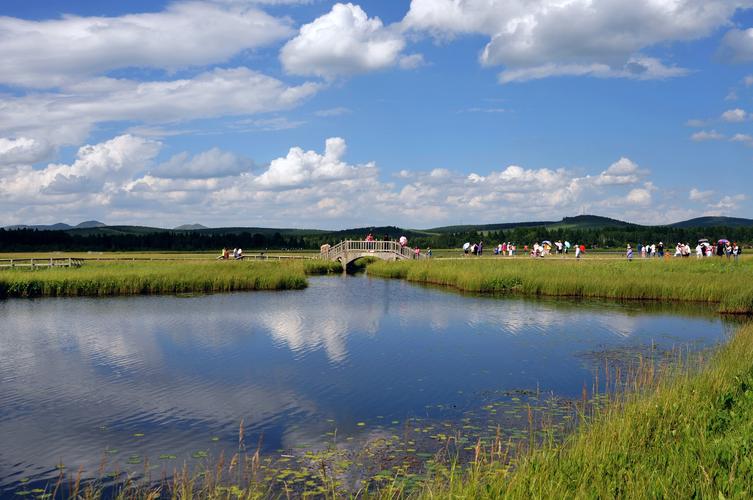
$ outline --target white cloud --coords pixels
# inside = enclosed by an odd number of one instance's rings
[[[349,108],[345,107],[336,107],[327,109],[320,110],[315,112],[315,115],[321,117],[329,117],[340,116],[348,114],[352,112]]]
[[[327,139],[324,154],[320,155],[314,151],[306,151],[297,147],[291,148],[286,157],[273,160],[266,171],[255,180],[255,184],[268,189],[292,188],[324,181],[354,179],[365,175],[370,176],[370,170],[375,171],[375,165],[371,164],[355,166],[349,165],[342,160],[347,148],[345,141],[340,137]]]
[[[753,29],[733,29],[726,33],[722,40],[719,52],[722,58],[730,62],[739,63],[748,63],[753,61]],[[746,84],[749,85],[748,81],[746,77]]]
[[[639,80],[665,79],[687,75],[688,71],[682,68],[666,66],[655,58],[643,57],[634,57],[621,67],[613,67],[607,64],[600,63],[584,64],[563,64],[549,63],[538,66],[505,70],[498,75],[500,83],[522,82],[558,76],[587,76],[599,78],[625,78]]]
[[[740,122],[745,121],[748,117],[747,112],[741,109],[737,108],[736,109],[726,110],[721,116],[724,121],[729,122]]]
[[[168,161],[161,164],[150,171],[153,176],[165,178],[186,178],[195,179],[227,177],[249,171],[253,165],[252,161],[229,152],[223,151],[216,147],[191,157],[185,152],[173,156]]]
[[[586,206],[600,214],[637,221],[678,214],[674,206],[656,203],[652,193],[658,189],[645,179],[649,173],[627,158],[621,158],[593,177],[568,168],[527,168],[516,164],[486,171],[457,172],[437,167],[425,171],[403,170],[388,181],[380,180],[379,169],[373,162],[359,163],[348,162],[346,140],[336,137],[327,139],[322,152],[295,147],[263,167],[254,167],[251,160],[215,148],[195,155],[181,153],[158,165],[155,161],[162,146],[159,142],[126,134],[102,143],[80,148],[75,161],[69,164],[51,164],[39,170],[26,166],[9,167],[12,172],[0,175],[0,224],[48,222],[64,219],[103,218],[112,223],[139,223],[169,227],[194,219],[210,225],[301,226],[331,228],[377,224],[395,224],[412,227],[425,227],[458,222],[458,218],[480,222],[544,219],[576,213]],[[723,209],[745,199],[731,196],[716,203]],[[657,206],[657,213],[646,214],[646,205]]]
[[[749,87],[753,85],[753,75],[749,75],[744,78],[744,84]]]
[[[717,140],[721,140],[725,139],[725,135],[718,133],[715,129],[710,131],[700,131],[696,133],[692,134],[691,139],[696,142],[710,141]]]
[[[333,6],[330,12],[301,27],[298,35],[286,43],[279,55],[286,72],[293,74],[331,78],[338,76],[362,73],[386,68],[396,64],[405,45],[405,41],[400,33],[384,25],[378,17],[369,18],[360,6],[349,3],[345,4],[338,3]]]
[[[0,83],[38,88],[46,88],[67,85],[119,68],[144,67],[170,70],[225,61],[237,53],[269,44],[289,36],[292,32],[288,21],[275,18],[257,9],[246,6],[224,6],[198,1],[183,1],[170,4],[163,12],[124,15],[120,17],[90,17],[68,16],[54,20],[32,21],[0,16]]]
[[[641,55],[641,51],[665,42],[688,41],[708,36],[716,29],[727,24],[738,8],[752,5],[751,0],[675,0],[671,1],[641,0],[626,2],[602,0],[412,0],[410,9],[403,22],[403,28],[427,32],[438,38],[447,38],[467,34],[482,34],[491,38],[480,54],[480,62],[487,66],[503,65],[507,67],[499,77],[502,82],[521,81],[560,75],[571,75],[647,79],[680,76],[686,73],[684,69],[664,65],[658,60]]]
[[[747,196],[743,194],[739,194],[735,195],[725,195],[715,203],[708,206],[715,211],[715,214],[728,213],[733,213],[738,210],[741,203],[747,200]]]
[[[417,53],[400,57],[398,65],[399,64],[400,68],[405,69],[415,69],[426,65],[426,62],[422,54]]]
[[[101,78],[70,87],[65,93],[33,94],[22,97],[0,98],[0,133],[43,137],[53,144],[79,144],[85,140],[92,126],[96,123],[127,120],[155,124],[231,115],[244,115],[286,109],[294,106],[317,91],[319,86],[312,83],[291,87],[276,79],[245,68],[210,70],[193,78],[169,81],[141,82]]]
[[[702,191],[696,188],[692,188],[689,193],[689,200],[694,201],[705,202],[709,200],[710,198],[714,196],[715,192],[712,190]]]
[[[753,136],[751,136],[747,134],[738,133],[731,137],[730,141],[742,143],[748,145],[753,145]]]
[[[45,143],[28,137],[6,138],[0,137],[0,167],[9,165],[26,164],[32,164],[41,161],[51,153],[50,147]]]
[[[157,154],[161,143],[129,135],[123,135],[100,144],[83,146],[78,151],[75,161],[71,164],[50,164],[42,169],[33,169],[28,166],[20,166],[14,174],[0,178],[0,194],[8,201],[14,201],[26,204],[52,204],[66,201],[78,201],[80,194],[97,195],[131,179],[136,174],[148,166]]]
[[[594,184],[603,186],[614,185],[625,185],[637,183],[646,174],[639,169],[638,165],[628,158],[623,157],[611,165],[597,177],[594,180]]]
[[[705,123],[704,121],[699,119],[690,119],[685,122],[686,126],[695,128],[702,127],[706,124]]]
[[[631,190],[628,194],[626,198],[628,202],[637,205],[643,206],[647,206],[651,204],[652,198],[651,193],[649,189],[641,188],[636,188]]]

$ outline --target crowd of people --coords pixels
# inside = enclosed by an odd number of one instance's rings
[[[243,250],[240,248],[234,248],[232,251],[232,255],[228,248],[223,248],[220,255],[217,258],[217,260],[230,260],[231,258],[237,260],[244,260]]]
[[[700,259],[714,256],[737,260],[742,253],[742,246],[735,242],[731,242],[726,239],[721,239],[715,244],[706,239],[700,239],[697,243],[694,249],[687,243],[678,242],[675,246],[674,257],[681,257],[688,258],[695,253],[696,258]],[[656,244],[637,244],[637,251],[642,258],[661,258],[670,255],[665,250],[663,242]],[[633,254],[632,248],[628,244],[627,256],[628,260],[632,260]]]

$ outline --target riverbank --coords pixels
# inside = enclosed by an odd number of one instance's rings
[[[753,487],[753,364],[753,323],[739,329],[729,343],[719,348],[701,370],[695,365],[679,367],[635,392],[625,393],[622,399],[607,405],[562,444],[547,440],[514,463],[479,463],[460,479],[437,478],[409,497],[419,498],[750,498]],[[391,499],[395,492],[386,490],[378,496]]]
[[[601,260],[516,259],[482,260],[470,259],[389,262],[379,261],[368,266],[368,273],[373,276],[401,279],[413,282],[451,287],[462,291],[493,294],[517,294],[527,296],[589,297],[622,300],[663,300],[697,302],[718,305],[719,312],[727,314],[753,314],[753,260],[743,260],[739,262],[717,259],[679,259],[636,262]]]
[[[342,271],[339,264],[315,260],[300,260],[287,262],[203,261],[181,262],[177,261],[161,262],[138,261],[132,262],[88,262],[80,268],[58,268],[34,270],[24,269],[0,270],[0,298],[21,297],[94,296],[159,294],[205,293],[259,290],[289,290],[302,289],[307,286],[306,276]]]

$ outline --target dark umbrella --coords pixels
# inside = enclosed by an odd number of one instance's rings
[[[730,240],[725,239],[721,239],[717,241],[719,242],[718,243],[726,244],[731,242],[728,241]]]

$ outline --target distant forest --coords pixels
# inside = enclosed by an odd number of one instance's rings
[[[224,233],[216,231],[164,231],[144,233],[97,233],[79,234],[64,231],[25,229],[0,229],[0,252],[39,251],[218,251],[224,247],[240,247],[246,250],[318,250],[323,243],[333,244],[345,239],[363,239],[366,235],[364,230],[350,230],[326,233],[288,235],[277,232],[266,234],[239,231]],[[627,244],[664,242],[669,247],[680,241],[694,244],[701,237],[715,241],[722,237],[750,246],[753,242],[753,227],[717,227],[691,228],[632,226],[593,228],[551,228],[540,227],[523,227],[494,231],[473,231],[430,233],[394,228],[375,228],[371,231],[377,239],[387,238],[396,239],[403,235],[408,237],[410,246],[441,248],[459,248],[466,242],[483,241],[487,247],[503,242],[513,242],[521,246],[544,240],[561,240],[585,245],[590,248],[622,248]]]

